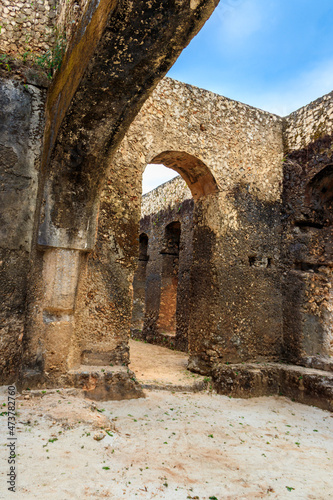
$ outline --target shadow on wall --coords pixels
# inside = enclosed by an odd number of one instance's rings
[[[303,150],[289,154],[285,167],[285,185],[284,192],[285,218],[284,263],[287,268],[284,279],[284,345],[286,360],[307,365],[312,363],[312,358],[333,356],[333,293],[332,289],[333,251],[333,168],[330,147],[332,140],[327,137],[317,141]],[[328,164],[322,169],[325,159]]]

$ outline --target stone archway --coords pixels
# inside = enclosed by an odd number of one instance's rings
[[[151,204],[148,200],[150,195],[159,199],[157,203],[158,211],[141,219],[140,231],[148,235],[150,243],[146,282],[146,306],[144,326],[140,332],[132,327],[132,334],[135,338],[188,352],[188,334],[191,318],[191,308],[197,306],[196,296],[198,292],[197,288],[191,289],[191,270],[194,254],[196,250],[193,246],[193,235],[196,234],[196,241],[201,241],[201,231],[205,232],[205,223],[195,226],[194,220],[203,222],[207,215],[207,208],[218,194],[218,188],[213,173],[202,160],[184,151],[173,151],[167,150],[154,156],[150,164],[161,164],[178,172],[181,176],[170,181],[156,189],[156,195],[152,192],[144,197],[145,203]],[[215,265],[210,259],[212,255],[208,252],[200,257],[204,268],[211,276],[210,268]],[[175,193],[173,185],[182,183],[184,194]],[[133,282],[136,282],[140,267],[140,263]],[[159,206],[159,200],[164,200],[164,206]],[[205,320],[205,313],[202,309],[202,319]]]
[[[162,164],[178,172],[183,178],[191,191],[194,201],[198,200],[202,196],[218,192],[217,184],[211,172],[202,160],[184,151],[164,151],[153,158],[150,162],[152,164]]]
[[[102,199],[100,224],[96,248],[93,257],[88,259],[87,273],[78,296],[78,308],[81,318],[76,324],[76,333],[80,351],[80,364],[88,364],[89,359],[94,359],[94,364],[104,364],[106,359],[113,363],[129,363],[128,334],[130,330],[138,337],[142,328],[142,314],[144,309],[145,279],[151,280],[151,291],[153,305],[149,304],[148,311],[152,306],[155,311],[160,311],[161,293],[166,292],[170,276],[166,277],[164,284],[160,284],[162,266],[165,274],[169,269],[166,261],[171,259],[171,267],[174,268],[175,252],[167,248],[167,238],[163,227],[163,242],[157,250],[158,257],[165,262],[158,262],[155,270],[152,275],[148,269],[155,264],[154,255],[154,246],[158,241],[144,228],[139,231],[139,222],[141,215],[141,183],[139,177],[130,192],[131,196],[124,196],[129,182],[119,168],[119,184],[113,176],[108,179]],[[194,211],[193,200],[190,194],[182,210],[177,210],[171,223],[179,229],[180,221],[186,207],[189,207],[191,220],[196,212],[198,217],[207,210],[203,201],[218,196],[217,184],[212,173],[204,162],[185,152],[173,152],[163,153],[163,158],[173,159],[173,168],[186,174],[186,178],[191,180],[192,190],[201,185],[201,195],[197,194],[196,201],[198,208]],[[178,271],[181,278],[174,288],[174,314],[180,315],[182,323],[182,330],[187,330],[190,318],[189,306],[190,298],[190,271],[188,255],[184,260],[180,259],[174,281],[178,281]],[[186,290],[186,296],[178,303],[177,284],[179,289]],[[116,213],[114,203],[118,196],[123,197],[123,202]],[[190,251],[192,260],[192,244],[193,224],[189,229],[184,229],[184,238],[187,230],[191,232]],[[208,180],[211,192],[204,193],[205,185],[202,179]],[[132,312],[132,297],[131,286],[134,277],[133,285],[134,305]],[[158,313],[154,317],[155,322],[164,315]],[[153,162],[158,162],[161,156],[155,155]],[[183,341],[185,351],[187,344],[187,334]],[[114,314],[121,306],[120,316]],[[83,356],[84,352],[89,352],[89,357]],[[180,242],[178,237],[176,246],[179,247]],[[165,330],[165,325],[160,327]],[[185,162],[180,161],[185,158]]]
[[[38,382],[52,386],[65,377],[70,368],[80,364],[80,338],[77,343],[75,333],[84,316],[80,312],[81,283],[80,276],[86,272],[86,261],[95,244],[100,196],[111,160],[131,122],[149,95],[177,58],[182,50],[199,30],[217,5],[218,1],[189,2],[185,0],[165,3],[155,0],[148,3],[144,0],[116,2],[112,0],[87,1],[87,6],[57,75],[48,93],[44,145],[37,203],[31,286],[27,325],[24,340],[24,356],[21,381],[24,386],[32,386]],[[64,276],[68,276],[65,287],[61,286]],[[124,356],[121,354],[115,358],[119,361]]]

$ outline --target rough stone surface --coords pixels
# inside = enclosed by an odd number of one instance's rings
[[[216,6],[215,0],[206,0],[197,5],[190,5],[187,0],[166,3],[156,0],[148,3],[142,0],[118,2],[111,0],[90,0],[70,41],[60,69],[56,74],[48,93],[41,173],[36,215],[38,227],[38,241],[33,254],[32,291],[27,321],[23,377],[31,371],[46,376],[50,384],[74,366],[97,359],[100,353],[100,363],[104,363],[109,354],[126,364],[131,301],[128,285],[133,279],[135,246],[129,243],[135,239],[134,234],[128,239],[122,227],[133,228],[138,221],[123,217],[114,209],[110,210],[110,220],[115,220],[115,225],[110,231],[110,238],[114,235],[115,245],[105,249],[103,255],[98,252],[100,241],[96,245],[97,252],[88,258],[86,254],[94,248],[100,199],[112,156],[133,119],[148,96],[176,59],[184,47],[199,30]],[[77,283],[71,282],[71,294],[75,308],[74,315],[70,315],[62,308],[48,321],[44,313],[50,310],[50,295],[44,293],[49,284],[37,280],[39,276],[48,276],[44,271],[47,261],[43,255],[44,251],[57,253],[59,249],[76,252],[79,270]],[[123,190],[128,180],[118,167],[114,177],[118,179],[110,188],[109,199],[114,198],[122,208],[128,206],[133,213],[137,207],[130,208],[133,199],[127,200]],[[54,281],[70,268],[69,262],[59,262],[55,267]],[[94,274],[92,261],[105,260],[106,252],[112,258]],[[85,316],[90,309],[89,328],[84,324]],[[102,328],[102,322],[112,324],[114,329]],[[118,262],[111,271],[110,264],[112,260]],[[102,237],[101,241],[109,246],[110,241]],[[123,250],[123,245],[130,251],[127,255]],[[100,320],[99,311],[106,314]],[[60,357],[56,363],[58,348]],[[116,254],[118,245],[120,256]],[[197,167],[202,168],[198,160]]]
[[[166,78],[157,85],[182,50],[207,19],[217,3],[212,0],[197,2],[126,1],[33,2],[38,23],[23,24],[18,11],[28,4],[15,2],[1,4],[4,14],[13,18],[12,27],[36,32],[36,50],[47,50],[40,37],[48,25],[41,22],[47,15],[51,26],[62,26],[68,38],[66,54],[46,96],[36,86],[1,79],[0,96],[0,154],[3,200],[1,234],[1,291],[3,295],[1,361],[3,381],[14,377],[23,350],[21,381],[52,387],[60,383],[75,384],[68,376],[73,368],[129,363],[128,343],[132,313],[133,279],[138,260],[142,172],[148,163],[162,163],[182,175],[193,198],[190,202],[184,184],[179,178],[148,196],[145,210],[147,251],[142,253],[134,288],[139,291],[138,310],[143,309],[144,275],[152,277],[150,320],[158,334],[186,330],[191,368],[207,374],[220,363],[285,360],[303,365],[330,366],[332,351],[332,227],[333,173],[332,140],[333,96],[329,94],[284,119],[260,110]],[[22,53],[21,40],[7,53]],[[182,262],[182,248],[187,243],[186,263]],[[172,223],[173,237],[166,237],[166,230]],[[13,37],[4,30],[3,44]],[[96,390],[106,394],[103,380]],[[185,321],[176,323],[180,310]],[[194,219],[185,227],[184,216]],[[73,29],[67,24],[74,14]],[[43,155],[40,145],[44,132]]]
[[[179,203],[172,202],[172,208],[161,210],[154,214],[147,215],[140,221],[140,233],[148,236],[148,251],[144,274],[141,278],[143,282],[143,293],[141,293],[142,306],[140,310],[142,325],[140,329],[133,321],[132,326],[132,335],[143,340],[181,350],[187,351],[188,343],[188,332],[190,316],[190,280],[193,250],[192,246],[193,232],[193,199],[189,198]],[[168,231],[168,227],[179,223],[179,239],[174,246]],[[179,185],[178,178],[159,188],[160,196],[164,194],[167,201],[168,187],[172,191],[173,184]],[[137,296],[138,274],[142,271],[139,265],[133,282],[134,294],[134,304],[141,298]],[[143,198],[143,203],[147,205],[151,196],[155,195],[154,191]],[[133,317],[136,311],[133,307]]]
[[[332,317],[333,309],[332,275],[333,263],[332,227],[333,173],[332,165],[333,155],[332,127],[333,109],[333,95],[329,94],[290,115],[286,120],[285,133],[286,155],[284,165],[283,214],[283,262],[284,270],[283,277],[284,299],[284,351],[286,359],[312,365],[311,358],[317,358],[317,364],[324,366],[329,363],[329,358],[333,353]]]
[[[107,231],[99,231],[99,235],[111,249],[111,227],[117,211],[117,221],[128,221],[117,231],[118,237],[112,236],[125,247],[133,241],[131,264],[134,268],[138,247],[137,226],[140,216],[141,175],[147,163],[160,163],[161,159],[184,176],[196,199],[194,210],[193,261],[191,279],[188,288],[191,299],[189,329],[190,354],[202,358],[202,364],[214,362],[220,357],[237,361],[248,359],[278,359],[282,338],[282,321],[280,279],[278,269],[280,245],[280,219],[283,147],[282,142],[282,119],[273,115],[230,100],[206,91],[168,79],[164,79],[133,122],[112,163],[109,176],[109,183],[102,198],[101,227],[109,225]],[[175,198],[183,197],[184,185],[177,179],[164,187],[169,194],[160,189],[149,197],[165,198],[164,210],[168,208],[174,182],[177,186]],[[118,181],[120,171],[122,175],[120,198],[110,195]],[[155,302],[159,300],[158,293],[153,294]],[[205,195],[205,183],[210,187]]]
[[[157,214],[159,211],[169,209],[167,208],[173,209],[184,201],[192,198],[191,192],[185,181],[181,176],[177,176],[177,177],[165,183],[146,194],[142,196],[141,214],[141,218],[154,214]]]
[[[41,56],[47,52],[55,49],[55,44],[59,43],[59,37],[69,40],[70,39],[89,0],[43,0],[42,2],[37,0],[11,0],[7,6],[1,1],[0,8],[1,29],[0,38],[0,54],[22,55],[26,58],[32,54]]]
[[[213,369],[212,374],[214,387],[219,394],[225,394],[235,397],[253,397],[275,395],[287,396],[293,400],[302,403],[317,406],[323,409],[333,411],[333,375],[329,372],[290,365],[289,366],[275,363],[255,364],[247,364],[235,364],[231,366],[218,364]]]
[[[1,378],[4,382],[14,380],[17,375],[21,360],[22,339],[24,331],[27,294],[27,279],[30,263],[29,259],[31,246],[38,181],[38,173],[43,125],[45,96],[42,91],[31,86],[26,86],[10,80],[0,79],[0,178],[1,182],[0,193],[0,300],[2,305],[0,315],[0,366]]]

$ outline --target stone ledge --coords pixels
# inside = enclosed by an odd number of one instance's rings
[[[99,400],[119,400],[145,397],[144,393],[140,385],[137,381],[134,373],[126,367],[116,366],[111,368],[108,366],[100,367],[84,365],[77,369],[69,371],[67,377],[70,385],[83,391],[84,396],[90,399]]]
[[[333,372],[333,360],[332,358],[317,356],[312,356],[305,358],[302,363],[302,365],[319,370],[329,371]]]
[[[146,390],[163,391],[168,391],[173,393],[176,392],[195,393],[199,392],[208,391],[210,387],[210,382],[204,380],[202,381],[198,381],[191,384],[176,384],[176,385],[169,383],[165,383],[143,382],[141,383],[141,387]]]
[[[217,393],[237,397],[241,397],[245,398],[275,395],[280,395],[288,397],[297,402],[309,405],[313,405],[325,410],[333,411],[333,373],[328,371],[319,370],[292,365],[287,365],[275,363],[267,363],[261,364],[249,363],[228,365],[215,364],[212,371],[213,386]]]
[[[59,390],[64,391],[76,391],[75,395],[81,395],[89,399],[98,400],[118,400],[140,398],[145,396],[141,386],[136,380],[134,372],[123,366],[88,366],[84,365],[72,370],[65,374],[55,382],[49,380],[39,372],[33,371],[26,372],[19,385],[19,390],[24,394],[28,394],[32,397],[37,397]],[[29,385],[36,389],[27,391]]]

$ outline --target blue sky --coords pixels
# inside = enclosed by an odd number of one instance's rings
[[[333,0],[221,0],[214,13],[199,33],[185,49],[169,72],[168,76],[265,110],[284,116],[324,94],[333,90]],[[156,166],[146,168],[144,183],[145,192],[175,175],[173,171],[165,169],[167,176],[163,177]],[[146,186],[149,179],[154,182]]]

